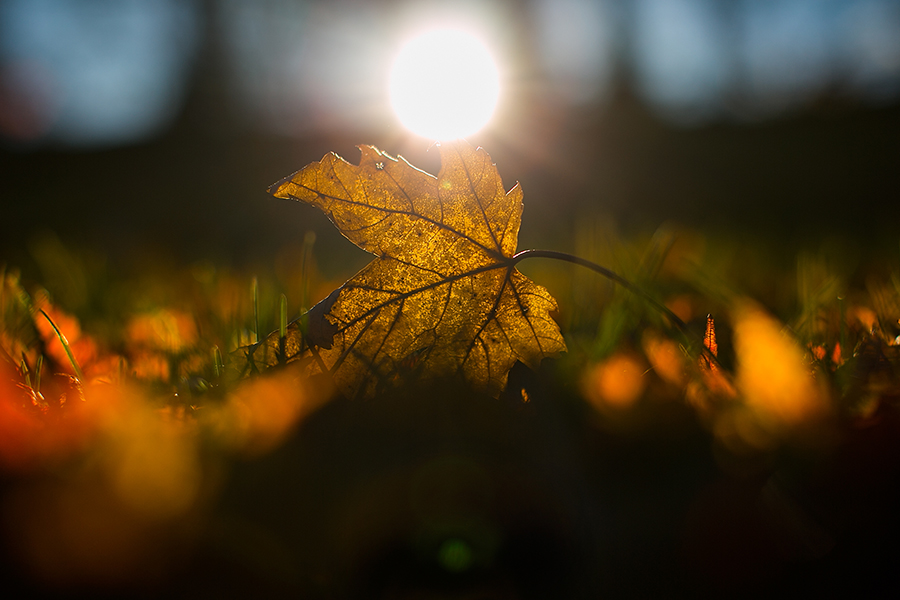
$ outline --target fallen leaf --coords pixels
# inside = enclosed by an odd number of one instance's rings
[[[714,358],[718,356],[718,348],[716,340],[715,324],[712,316],[708,314],[706,328],[703,342],[704,346]],[[716,364],[710,360],[709,356],[701,354],[700,363],[701,368],[709,370],[717,370],[718,368]]]
[[[712,316],[708,315],[703,341],[703,345],[708,354],[702,352],[698,360],[700,374],[705,385],[705,391],[711,393],[715,396],[725,398],[735,398],[736,391],[728,374],[719,368],[717,361],[718,353],[718,347],[716,339],[715,323]],[[708,408],[708,399],[704,391],[694,387],[688,391],[692,402],[698,406]]]
[[[289,328],[284,339],[276,331],[249,352],[252,360],[260,360],[259,347],[263,347],[262,360],[268,364],[306,359],[309,374],[328,372],[347,396],[370,396],[386,386],[410,376],[425,378],[460,377],[477,389],[497,395],[506,385],[508,371],[518,359],[535,369],[541,360],[565,350],[565,343],[551,314],[558,306],[547,290],[520,274],[513,259],[522,212],[522,192],[518,184],[506,193],[494,164],[485,150],[460,141],[440,145],[441,168],[437,178],[371,146],[360,146],[362,156],[358,167],[332,153],[269,188],[278,197],[297,200],[321,208],[347,239],[378,257]]]

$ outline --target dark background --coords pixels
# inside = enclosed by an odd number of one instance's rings
[[[135,257],[160,255],[183,264],[202,259],[239,264],[264,263],[312,229],[318,233],[316,259],[324,272],[353,270],[363,260],[314,210],[269,198],[266,186],[332,150],[355,162],[357,143],[372,143],[433,173],[439,166],[427,140],[405,133],[386,105],[383,78],[392,48],[420,22],[444,23],[461,15],[479,29],[497,54],[504,74],[503,96],[494,121],[469,141],[489,150],[508,186],[521,181],[526,203],[520,246],[573,250],[573,233],[585,219],[599,219],[626,233],[651,233],[660,226],[681,226],[712,235],[738,235],[785,250],[784,256],[834,240],[864,256],[896,258],[900,179],[900,2],[857,1],[732,3],[709,0],[603,2],[599,1],[455,3],[453,8],[434,2],[71,2],[3,3],[0,174],[3,214],[0,224],[0,258],[27,270],[31,262],[29,246],[40,234],[53,231],[67,247],[92,249],[125,266]]]

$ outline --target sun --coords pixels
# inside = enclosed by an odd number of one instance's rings
[[[497,66],[487,47],[473,35],[460,29],[434,29],[414,37],[401,48],[395,59],[390,73],[389,86],[390,102],[401,123],[414,133],[435,140],[452,140],[474,134],[485,126],[493,115],[500,93],[500,78]]]

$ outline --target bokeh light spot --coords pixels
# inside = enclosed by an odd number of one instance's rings
[[[601,409],[606,407],[625,408],[632,405],[643,393],[645,386],[643,376],[646,366],[634,356],[625,353],[621,353],[613,356],[605,361],[594,366],[587,372],[583,384],[584,392],[588,400],[597,408]]]
[[[764,416],[786,424],[796,424],[812,416],[820,414],[826,407],[801,347],[794,340],[783,333],[781,324],[758,309],[746,308],[737,312],[734,328],[735,351],[738,359],[737,383],[748,404]]]
[[[445,570],[455,573],[459,573],[465,571],[471,566],[473,558],[471,549],[466,542],[457,538],[452,538],[444,541],[441,545],[438,552],[438,561]]]

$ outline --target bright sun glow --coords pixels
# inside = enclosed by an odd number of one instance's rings
[[[487,124],[493,113],[499,97],[499,74],[495,63],[486,46],[468,32],[452,29],[438,29],[421,34],[404,45],[395,59],[390,76],[390,99],[392,107],[403,125],[418,135],[437,140],[454,139],[475,133]]]

